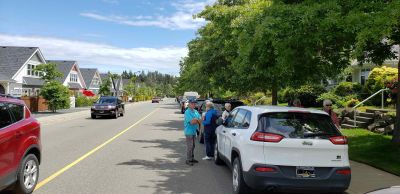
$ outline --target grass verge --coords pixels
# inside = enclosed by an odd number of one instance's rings
[[[350,159],[356,161],[361,162],[396,175],[400,177],[400,146],[391,143],[391,136],[376,134],[364,129],[345,129],[341,131],[349,140],[349,155]]]

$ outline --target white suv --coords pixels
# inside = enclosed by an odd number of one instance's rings
[[[336,192],[344,192],[350,185],[351,173],[349,161],[347,140],[335,126],[327,113],[321,111],[290,107],[264,106],[258,106],[252,107],[242,106],[233,110],[224,124],[216,129],[217,139],[214,156],[216,164],[221,164],[223,161],[231,167],[232,171],[234,193],[250,193],[250,189],[263,190],[310,190]]]

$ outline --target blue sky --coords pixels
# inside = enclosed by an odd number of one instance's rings
[[[81,67],[96,67],[103,71],[120,72],[125,69],[135,71],[141,70],[152,71],[156,70],[166,73],[177,75],[179,70],[178,60],[187,54],[186,43],[195,37],[196,30],[206,22],[200,19],[193,19],[192,15],[201,11],[205,5],[212,4],[213,0],[173,0],[169,1],[157,0],[73,0],[67,1],[45,0],[38,1],[28,0],[0,0],[0,45],[7,46],[39,46],[46,59],[76,60]]]

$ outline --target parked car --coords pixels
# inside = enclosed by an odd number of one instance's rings
[[[31,116],[31,112],[22,100],[14,99],[9,96],[0,95],[0,190],[7,189],[11,189],[16,193],[32,193],[38,183],[39,173],[39,167],[41,159],[40,125],[38,121]]]
[[[111,116],[116,119],[120,116],[124,116],[125,110],[123,101],[117,97],[113,96],[101,96],[98,100],[91,108],[91,118],[96,120],[97,116]]]
[[[264,106],[251,107],[243,106],[233,110],[225,123],[216,129],[217,141],[215,151],[215,163],[220,164],[224,162],[230,166],[232,170],[233,189],[234,193],[251,193],[248,191],[253,189],[262,190],[276,190],[280,191],[291,190],[310,190],[333,192],[343,192],[349,187],[351,176],[351,171],[348,156],[348,149],[347,140],[335,126],[327,113],[321,111],[290,107]]]
[[[160,98],[158,97],[153,97],[152,99],[152,103],[159,103],[160,102]]]

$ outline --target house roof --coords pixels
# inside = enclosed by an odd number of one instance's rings
[[[90,87],[92,80],[94,77],[97,71],[97,69],[93,68],[80,68],[80,71],[85,82],[88,88]]]
[[[10,76],[3,75],[1,72],[0,74],[0,81],[9,81],[12,80],[8,77]]]
[[[24,84],[32,86],[42,86],[44,85],[44,81],[43,80],[39,78],[27,77],[23,77],[23,80]]]
[[[100,78],[103,80],[108,78],[109,77],[107,73],[100,73]]]
[[[70,89],[82,89],[82,87],[79,83],[75,83],[69,82],[68,85]]]
[[[46,60],[48,64],[49,63],[53,63],[57,64],[57,69],[64,75],[62,76],[64,77],[57,79],[63,83],[69,74],[72,68],[76,63],[76,61],[57,60]]]
[[[12,78],[18,71],[30,58],[38,49],[38,47],[24,47],[4,46],[0,46],[0,72],[2,72],[1,78],[4,79],[11,80]]]

